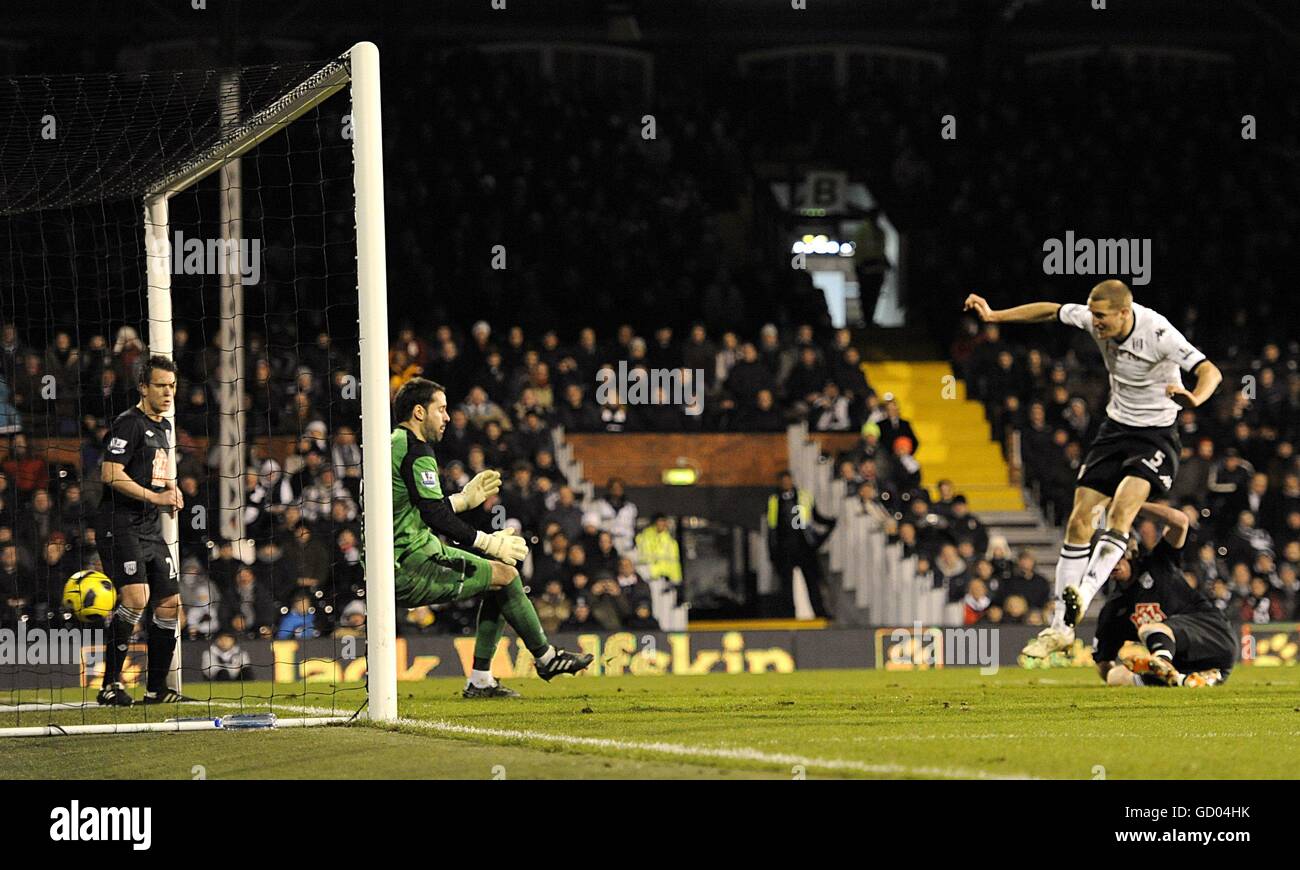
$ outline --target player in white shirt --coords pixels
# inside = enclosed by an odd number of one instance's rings
[[[1099,346],[1109,374],[1110,395],[1105,418],[1079,472],[1072,509],[1056,571],[1056,603],[1053,620],[1022,652],[1026,658],[1043,659],[1074,644],[1074,628],[1126,549],[1132,524],[1142,503],[1167,494],[1176,474],[1181,447],[1174,423],[1181,408],[1194,408],[1206,402],[1221,382],[1223,374],[1161,314],[1133,302],[1130,289],[1120,280],[1105,280],[1092,288],[1086,305],[1039,302],[994,311],[982,297],[970,293],[964,304],[987,322],[1044,322],[1054,320],[1088,331]],[[1096,508],[1109,502],[1104,530],[1093,540],[1092,517]],[[1196,388],[1190,391],[1183,387],[1180,371],[1197,375]]]

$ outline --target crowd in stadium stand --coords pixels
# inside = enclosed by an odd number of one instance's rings
[[[444,326],[425,339],[413,329],[401,329],[390,350],[390,389],[419,373],[447,386],[452,419],[439,449],[446,492],[455,492],[484,466],[502,468],[508,480],[498,501],[524,532],[544,542],[530,565],[538,603],[549,626],[653,627],[645,581],[663,577],[680,582],[680,565],[646,556],[640,535],[671,539],[666,520],[653,521],[638,534],[635,506],[624,502],[618,483],[603,498],[586,505],[556,465],[550,429],[556,424],[577,432],[694,431],[782,431],[789,422],[804,420],[816,431],[866,430],[867,466],[879,461],[891,488],[909,489],[919,480],[914,434],[892,401],[881,402],[867,383],[846,329],[820,342],[809,324],[783,339],[774,325],[764,326],[752,342],[728,331],[716,345],[700,324],[680,343],[665,326],[648,341],[625,325],[601,343],[593,329],[581,329],[571,347],[551,331],[531,340],[518,326],[496,336],[487,322],[477,322],[466,336]],[[188,328],[177,329],[179,485],[187,502],[179,520],[183,594],[191,634],[211,635],[223,629],[250,636],[302,635],[356,627],[364,617],[359,541],[359,395],[346,390],[352,371],[323,334],[305,348],[270,347],[252,333],[246,360],[248,435],[296,436],[289,456],[277,461],[255,443],[250,449],[243,520],[257,557],[246,566],[233,546],[209,531],[217,508],[211,461],[197,447],[218,429],[211,374],[216,370],[215,352],[192,350]],[[12,538],[11,612],[56,612],[63,579],[80,566],[94,564],[93,505],[106,421],[133,404],[134,367],[144,348],[135,332],[124,326],[112,345],[98,336],[87,343],[101,353],[83,353],[61,332],[45,355],[24,345],[12,325],[5,325],[6,375],[18,385],[12,438],[0,481],[0,502],[11,522],[0,521],[0,538]],[[633,376],[649,367],[704,386],[695,406],[625,404],[617,389],[597,390],[621,362]],[[63,435],[68,419],[81,423],[80,468],[57,466],[29,449],[28,438]],[[439,626],[456,630],[472,623],[472,608],[450,607]],[[413,628],[438,622],[428,612],[412,615]],[[43,394],[37,388],[49,373],[58,389]],[[494,499],[474,517],[485,527]],[[876,443],[890,445],[877,458]],[[107,381],[112,392],[95,393]]]
[[[637,512],[616,481],[588,504],[556,465],[552,426],[578,432],[693,431],[783,431],[787,423],[804,420],[816,431],[867,430],[868,440],[892,445],[878,460],[903,488],[919,480],[914,434],[892,401],[881,402],[867,383],[846,329],[820,340],[809,324],[784,337],[769,324],[751,342],[730,331],[716,345],[701,324],[682,342],[665,326],[648,341],[624,325],[604,342],[588,327],[566,346],[552,330],[532,338],[516,326],[497,336],[486,322],[476,322],[465,335],[441,326],[426,339],[412,328],[400,329],[390,348],[390,392],[418,373],[446,385],[452,419],[438,448],[446,493],[455,492],[483,467],[501,468],[507,480],[501,494],[468,518],[484,528],[499,503],[524,533],[542,542],[529,569],[543,619],[552,627],[653,628],[647,581],[680,582],[681,572],[667,518],[646,518],[638,530]],[[187,502],[179,520],[183,594],[190,633],[208,636],[224,630],[252,637],[299,636],[356,628],[364,619],[359,512],[360,496],[359,403],[351,363],[334,350],[324,333],[306,347],[272,346],[250,333],[245,369],[252,373],[244,402],[250,442],[243,522],[256,554],[250,565],[212,529],[218,512],[214,460],[200,449],[219,428],[213,381],[216,352],[194,350],[185,327],[176,330],[178,482]],[[57,612],[64,578],[95,561],[93,508],[107,420],[134,404],[135,367],[145,348],[135,331],[123,326],[112,345],[97,335],[85,353],[60,332],[47,352],[26,345],[12,324],[4,324],[0,389],[14,382],[11,434],[0,475],[0,576],[7,594],[6,617],[48,618]],[[624,404],[615,373],[622,366],[632,379],[650,368],[704,387],[695,403]],[[80,426],[80,463],[61,463],[31,448],[29,441],[77,433],[68,420]],[[472,622],[471,608],[452,606],[440,621],[427,612],[413,614],[409,627],[459,630]],[[287,456],[273,459],[261,435],[285,437],[293,443]]]
[[[683,338],[676,336],[671,326],[658,327],[651,338],[639,335],[626,323],[601,343],[594,328],[579,329],[573,346],[563,345],[558,332],[548,331],[531,341],[520,327],[512,327],[500,343],[487,322],[478,321],[467,336],[454,336],[450,327],[440,327],[432,344],[406,328],[390,352],[393,388],[417,370],[447,387],[454,412],[450,437],[463,438],[469,424],[483,432],[475,437],[494,460],[509,460],[516,452],[511,443],[538,438],[537,431],[557,424],[572,432],[783,431],[790,421],[805,421],[816,431],[855,431],[869,418],[887,415],[861,371],[861,361],[848,329],[836,331],[828,341],[821,340],[811,325],[803,324],[784,340],[774,324],[765,324],[753,341],[729,330],[715,340],[703,324],[694,324]],[[682,390],[670,389],[666,376],[681,384]],[[644,394],[628,397],[625,384]]]
[[[599,380],[592,372],[621,358],[644,366],[648,348],[628,328],[607,346],[586,329],[571,349],[549,332],[533,348],[518,328],[507,333],[508,358],[495,347],[487,324],[478,323],[466,345],[484,350],[481,362],[448,331],[437,352],[406,330],[393,342],[391,389],[420,372],[449,385],[452,421],[439,448],[446,492],[455,492],[486,465],[508,470],[506,487],[476,517],[483,528],[498,501],[524,532],[543,541],[530,566],[534,594],[547,628],[653,628],[646,586],[648,561],[637,554],[636,509],[613,481],[604,498],[585,505],[555,463],[550,427],[557,422],[574,431],[638,431],[642,421],[613,398],[598,406],[585,396]],[[207,465],[185,437],[209,433],[213,415],[178,408],[181,441],[179,479],[187,504],[181,519],[182,584],[190,633],[210,636],[223,629],[250,636],[302,635],[357,629],[364,620],[358,519],[360,460],[353,400],[323,397],[334,431],[318,418],[308,422],[284,465],[254,451],[246,488],[245,526],[257,544],[255,561],[247,566],[192,519],[214,508]],[[1300,482],[1293,444],[1300,416],[1299,349],[1269,343],[1258,356],[1224,359],[1225,380],[1245,386],[1178,420],[1185,455],[1170,498],[1188,511],[1194,527],[1184,555],[1187,574],[1234,618],[1262,623],[1300,616]],[[1015,558],[1004,542],[990,536],[946,481],[933,499],[919,484],[916,435],[890,399],[880,404],[857,370],[839,393],[854,397],[847,423],[861,431],[860,446],[838,458],[839,473],[857,499],[883,507],[882,521],[907,554],[920,556],[919,571],[963,605],[967,621],[1042,622],[1052,589],[1026,552]],[[1050,515],[1064,518],[1083,451],[1101,417],[1102,384],[1085,343],[1054,360],[1042,348],[1010,346],[993,324],[957,341],[952,354],[973,395],[985,401],[995,434],[1023,460],[1024,481]],[[5,621],[55,603],[65,577],[94,562],[90,498],[97,484],[31,450],[26,432],[50,432],[39,423],[63,418],[19,400],[0,474],[0,567]],[[799,376],[801,363],[850,354],[842,333],[822,349],[801,329],[787,347],[766,330],[756,347],[727,338],[719,349],[697,340],[698,351],[657,342],[659,361],[702,368],[714,376],[704,405],[722,408],[702,420],[750,432],[745,411],[761,410],[768,399],[733,380],[749,356],[754,380],[770,384],[782,402],[771,429],[801,418],[819,426],[818,397],[801,392],[819,379]],[[251,386],[251,404],[270,407],[279,392],[287,409],[316,382],[303,354],[290,378]],[[104,419],[88,413],[83,420],[82,469],[98,466]],[[128,367],[139,349],[128,339],[77,382],[102,381],[104,372]],[[472,606],[452,607],[441,617],[440,629],[462,630],[472,624]],[[693,423],[680,407],[653,428],[675,431]],[[2,329],[9,360],[26,359],[11,327]],[[417,611],[409,627],[425,627],[438,620]],[[124,388],[108,409],[128,407],[131,396]],[[1155,540],[1151,524],[1138,524],[1144,542]],[[200,394],[184,365],[186,393]],[[557,408],[556,394],[582,394]],[[666,532],[666,519],[648,526]]]

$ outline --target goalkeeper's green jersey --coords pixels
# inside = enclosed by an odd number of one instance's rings
[[[398,425],[391,434],[394,520],[394,555],[399,564],[407,556],[418,552],[427,554],[443,552],[443,545],[439,537],[426,525],[419,508],[421,500],[440,500],[444,497],[441,488],[437,462],[431,445],[419,439],[407,428]]]

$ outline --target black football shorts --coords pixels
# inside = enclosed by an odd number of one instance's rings
[[[1159,497],[1167,494],[1177,473],[1181,446],[1176,427],[1136,427],[1124,425],[1106,418],[1101,425],[1080,469],[1076,484],[1113,496],[1123,477],[1136,476],[1148,480],[1152,487],[1152,496]]]
[[[149,583],[151,604],[179,593],[179,567],[174,564],[166,543],[159,537],[139,533],[128,524],[117,523],[97,533],[97,548],[103,564],[104,572],[118,587],[139,583]]]
[[[1238,641],[1224,617],[1216,612],[1192,612],[1173,615],[1166,618],[1165,623],[1173,632],[1176,645],[1174,664],[1179,671],[1187,673],[1217,668],[1222,671],[1225,677],[1235,662]]]

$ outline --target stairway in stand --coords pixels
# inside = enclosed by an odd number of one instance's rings
[[[1020,511],[1026,508],[1020,488],[1010,482],[1009,470],[1000,448],[993,440],[981,403],[967,398],[965,385],[957,380],[948,362],[893,360],[867,363],[865,367],[870,384],[879,396],[892,392],[898,403],[902,417],[910,422],[920,442],[917,458],[922,468],[922,484],[933,493],[938,481],[945,478],[953,481],[957,491],[966,495],[972,511],[978,514],[989,511]]]

